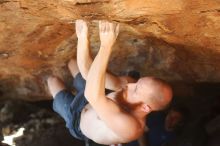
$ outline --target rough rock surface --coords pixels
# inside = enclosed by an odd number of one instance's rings
[[[91,38],[90,36],[92,50],[94,57],[99,47],[99,39],[97,25],[97,20],[104,19],[119,22],[121,26],[119,37],[114,47],[114,51],[111,58],[109,69],[116,74],[122,74],[130,70],[136,70],[140,71],[141,75],[153,75],[164,79],[170,82],[180,84],[185,83],[194,86],[194,84],[208,82],[216,83],[220,81],[220,0],[123,0],[36,0],[0,0],[0,97],[22,98],[28,100],[39,100],[51,98],[48,94],[43,80],[47,74],[54,73],[70,83],[70,75],[66,68],[66,63],[70,58],[75,56],[76,49],[76,37],[74,27],[74,20],[83,18],[89,22]],[[183,90],[186,88],[181,86],[180,89]]]

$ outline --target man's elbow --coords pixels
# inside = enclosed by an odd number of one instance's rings
[[[85,87],[84,95],[87,100],[89,101],[89,98],[88,98],[91,94],[89,90],[88,91],[88,87]]]
[[[87,73],[83,72],[81,72],[82,77],[85,81],[87,78]]]
[[[95,93],[93,89],[86,88],[84,93],[85,97],[89,103],[93,106],[94,106],[101,102],[102,101],[104,101],[101,99],[105,99],[105,95],[104,97],[103,95],[99,93]]]
[[[88,71],[81,67],[79,67],[80,74],[81,74],[84,80],[86,80],[87,79]]]
[[[90,104],[94,99],[95,101],[96,94],[95,96],[93,91],[92,93],[92,90],[87,87],[86,86],[84,93],[85,98],[87,99]]]

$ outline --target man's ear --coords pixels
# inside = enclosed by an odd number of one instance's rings
[[[151,110],[150,106],[145,103],[143,103],[141,107],[141,110],[146,113],[147,113],[151,112]]]

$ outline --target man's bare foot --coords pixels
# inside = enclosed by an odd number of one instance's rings
[[[111,23],[107,21],[99,21],[99,32],[100,36],[101,46],[108,47],[112,47],[119,33],[119,24],[113,23]]]
[[[76,20],[75,26],[76,32],[76,33],[78,40],[83,40],[88,39],[88,28],[87,23],[83,20]]]
[[[75,59],[71,59],[68,63],[68,67],[73,77],[75,77],[79,72],[79,71],[77,63]]]

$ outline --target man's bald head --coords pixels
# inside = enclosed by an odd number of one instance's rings
[[[140,78],[137,83],[139,86],[141,91],[139,92],[142,97],[142,100],[151,107],[151,109],[155,111],[164,109],[170,102],[172,98],[172,89],[168,83],[167,83],[163,80],[153,77],[143,77],[145,78]]]

